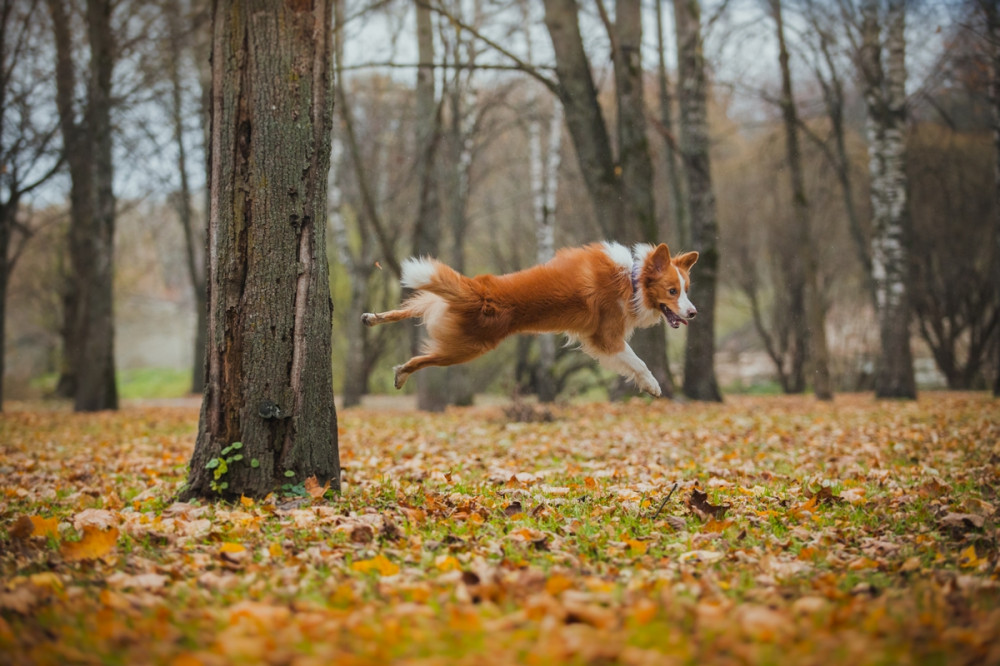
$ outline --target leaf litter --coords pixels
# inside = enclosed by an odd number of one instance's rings
[[[464,663],[702,664],[707,663],[1000,663],[1000,575],[997,530],[1000,446],[996,401],[981,394],[927,394],[915,403],[877,402],[866,396],[839,396],[831,406],[805,398],[730,398],[724,406],[642,401],[550,407],[546,419],[528,420],[491,407],[455,409],[440,415],[343,410],[340,415],[344,493],[338,497],[312,480],[296,494],[227,504],[181,504],[172,500],[185,474],[197,424],[194,410],[147,408],[87,416],[51,411],[13,411],[0,416],[0,650],[8,663],[313,664]]]

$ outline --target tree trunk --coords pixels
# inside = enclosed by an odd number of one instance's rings
[[[111,29],[112,4],[106,0],[87,0],[86,7],[90,60],[84,123],[77,122],[74,101],[76,79],[68,14],[62,0],[48,0],[56,45],[56,98],[64,144],[64,150],[71,177],[69,248],[71,269],[64,297],[64,367],[59,387],[73,396],[76,412],[118,408],[113,351],[113,248],[115,201],[112,189],[113,169],[112,157],[111,86],[114,63],[114,39]]]
[[[534,118],[529,125],[530,169],[536,237],[536,261],[544,264],[555,256],[555,226],[557,198],[558,174],[560,160],[562,129],[562,105],[556,100],[552,106],[552,114],[550,118],[547,152],[543,157],[540,121]],[[556,343],[555,334],[547,333],[538,336],[539,361],[537,375],[537,390],[539,402],[552,403],[558,394],[555,375]]]
[[[831,400],[833,396],[829,371],[829,364],[825,328],[825,311],[822,295],[818,287],[818,253],[812,235],[809,205],[806,197],[802,158],[798,137],[798,117],[795,105],[783,21],[781,0],[771,0],[771,7],[777,35],[782,86],[781,104],[786,138],[786,147],[797,234],[797,258],[789,257],[790,261],[799,263],[804,291],[804,314],[814,392],[819,400]]]
[[[910,304],[908,285],[910,277],[909,230],[905,152],[906,111],[905,106],[905,40],[904,36],[905,0],[893,0],[889,2],[885,44],[887,52],[883,69],[879,37],[878,2],[867,0],[863,6],[863,38],[862,69],[864,76],[864,93],[868,112],[867,127],[870,154],[871,192],[873,218],[872,261],[881,351],[876,367],[875,388],[876,396],[882,398],[916,398],[916,390],[910,342]]]
[[[418,152],[416,171],[419,181],[419,200],[413,240],[413,256],[440,257],[441,209],[437,176],[435,165],[437,149],[440,139],[440,116],[435,96],[434,44],[433,25],[430,7],[419,0],[415,0],[418,50],[418,61],[416,89],[416,145]],[[440,413],[448,404],[447,374],[445,370],[433,368],[428,371],[415,375],[418,409]],[[416,355],[422,347],[425,334],[423,328],[413,328],[412,351]]]
[[[646,108],[643,91],[641,4],[638,0],[619,0],[616,5],[614,32],[615,51],[613,55],[615,72],[618,146],[618,162],[621,168],[621,186],[627,211],[628,229],[618,238],[630,243],[641,242],[656,244],[661,241],[655,213],[653,171],[646,128]],[[674,387],[666,356],[666,334],[663,325],[635,331],[631,344],[637,355],[643,359],[660,386],[664,398],[674,397]]]
[[[673,236],[679,243],[679,250],[684,251],[690,246],[690,228],[682,182],[673,119],[673,97],[671,93],[665,60],[666,48],[663,30],[663,0],[656,0],[657,42],[658,63],[657,74],[659,105],[659,118],[665,135],[664,158],[665,167],[670,189],[675,231]],[[665,230],[660,237],[665,240],[671,237]]]
[[[688,328],[685,355],[684,393],[694,400],[721,401],[714,365],[715,344],[714,323],[718,264],[719,260],[717,219],[710,164],[707,107],[707,86],[700,26],[700,3],[696,0],[673,0],[678,53],[678,98],[680,110],[680,142],[685,172],[693,249],[701,253],[692,283],[696,285],[695,298],[699,312],[697,321]]]
[[[184,137],[183,83],[181,79],[180,64],[184,49],[182,41],[184,32],[182,9],[181,5],[172,5],[167,8],[169,58],[166,63],[171,87],[170,112],[174,142],[177,150],[176,167],[180,186],[174,197],[174,206],[183,231],[186,266],[193,293],[196,313],[192,368],[191,393],[202,393],[205,385],[205,373],[204,369],[207,319],[204,267],[199,265],[198,254],[203,245],[196,241],[195,217],[192,205],[192,195],[188,178],[187,150]]]
[[[331,0],[279,3],[250,0],[233,4],[217,0],[213,9],[212,104],[208,288],[209,318],[208,374],[195,449],[182,498],[262,497],[286,484],[300,484],[310,477],[339,491],[340,484],[337,424],[332,391],[331,332],[332,309],[326,252],[327,189],[333,104],[331,48]]]
[[[573,0],[546,0],[545,5],[545,22],[553,45],[558,81],[557,93],[563,105],[567,127],[575,148],[581,173],[589,192],[597,223],[607,239],[619,238],[624,231],[621,182],[615,172],[615,163],[609,136],[597,99],[597,92],[583,45],[577,14],[577,2]]]
[[[994,285],[1000,284],[1000,13],[996,0],[979,0],[986,16],[988,48],[991,72],[990,93],[991,98],[994,150],[994,244],[992,262]],[[995,360],[993,393],[994,397],[1000,397],[1000,326],[994,331],[995,351]]]

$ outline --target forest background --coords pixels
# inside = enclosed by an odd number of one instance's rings
[[[3,0],[3,89],[2,181],[5,318],[4,399],[74,394],[79,289],[82,238],[112,237],[111,356],[123,396],[170,398],[200,391],[203,330],[206,97],[208,93],[209,2],[124,0],[115,3]],[[391,308],[401,297],[393,267],[405,256],[428,249],[466,273],[507,272],[533,265],[554,248],[605,239],[637,241],[637,231],[613,226],[594,203],[580,147],[572,141],[571,111],[554,91],[556,60],[545,17],[560,3],[478,2],[346,2],[338,5],[336,122],[330,180],[330,242],[335,394],[348,406],[370,394],[391,393],[391,367],[408,356],[410,333],[402,328],[364,329],[358,314]],[[880,346],[872,273],[873,210],[870,78],[864,64],[866,19],[885,26],[892,9],[869,3],[783,2],[785,58],[775,37],[775,2],[735,1],[705,3],[699,20],[708,81],[708,132],[717,221],[718,287],[714,368],[723,391],[802,392],[814,383],[806,308],[820,302],[834,390],[872,389]],[[1000,310],[995,162],[996,102],[991,96],[990,2],[897,2],[905,11],[905,166],[914,378],[918,387],[984,388],[995,384]],[[673,3],[641,2],[639,108],[624,106],[614,55],[622,38],[613,3],[568,3],[575,12],[619,177],[630,124],[642,130],[652,171],[652,219],[641,235],[680,250],[694,248],[685,192],[678,44]],[[560,396],[620,394],[623,389],[577,352],[523,337],[461,370],[437,370],[448,390],[421,403],[432,408],[471,401],[472,393]],[[110,218],[86,232],[72,222],[73,171],[104,155]],[[681,394],[685,334],[663,330],[667,353],[660,374],[670,393]],[[802,192],[789,178],[788,126],[797,134]],[[815,291],[808,291],[800,259],[815,252]],[[802,238],[798,201],[805,205],[812,238]],[[89,19],[102,5],[108,19],[102,34]],[[421,45],[419,11],[425,13],[430,41]],[[781,63],[786,64],[795,89],[783,90]],[[699,265],[692,298],[699,303]]]

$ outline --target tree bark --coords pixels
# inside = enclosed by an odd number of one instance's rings
[[[87,0],[86,15],[91,55],[84,122],[77,121],[74,103],[76,77],[68,15],[62,0],[48,0],[56,46],[56,99],[64,145],[64,152],[71,176],[69,250],[71,271],[64,295],[64,367],[60,381],[61,390],[73,397],[76,412],[118,408],[113,351],[113,248],[115,201],[112,189],[113,169],[112,157],[111,86],[114,63],[114,38],[111,28],[111,3],[106,0]]]
[[[547,151],[543,157],[540,121],[536,118],[529,123],[530,168],[536,236],[536,261],[543,264],[555,256],[555,229],[558,177],[561,154],[562,120],[562,105],[557,100],[552,106],[552,114],[550,118]],[[556,355],[556,343],[555,334],[547,333],[538,336],[539,361],[537,375],[538,400],[543,403],[552,403],[557,395],[557,383],[554,375]]]
[[[441,206],[436,164],[436,156],[441,137],[441,120],[435,93],[434,40],[431,8],[420,0],[415,0],[418,56],[416,91],[416,144],[418,155],[415,169],[419,180],[419,199],[413,241],[413,256],[439,257],[441,246]],[[449,402],[447,371],[442,369],[432,369],[416,375],[418,409],[434,412],[443,411]],[[422,328],[413,328],[412,353],[417,354],[422,347],[425,333]]]
[[[788,165],[797,235],[797,257],[787,257],[790,262],[798,263],[801,268],[800,275],[804,289],[804,321],[809,348],[814,392],[819,400],[831,400],[833,396],[829,368],[829,361],[825,330],[825,309],[818,285],[818,253],[812,234],[809,206],[806,193],[801,151],[798,136],[798,117],[794,99],[789,62],[789,55],[786,44],[781,0],[770,0],[779,48],[779,62],[782,84],[781,106],[784,124]]]
[[[545,23],[553,45],[558,81],[557,94],[563,105],[567,127],[575,148],[581,173],[589,192],[598,226],[607,239],[618,238],[624,230],[625,220],[622,208],[622,191],[620,179],[615,172],[615,163],[609,135],[597,99],[597,92],[582,41],[575,0],[545,0]]]
[[[867,125],[873,218],[872,263],[881,350],[876,366],[875,391],[877,397],[916,399],[916,389],[910,341],[910,302],[908,287],[910,277],[909,230],[905,160],[906,109],[905,104],[905,0],[889,0],[885,40],[886,58],[883,66],[879,30],[878,3],[874,0],[867,0],[862,7],[863,23],[862,69],[864,77],[864,93],[868,114]]]
[[[673,117],[673,96],[671,92],[665,59],[666,47],[663,30],[663,8],[664,0],[656,0],[657,40],[658,63],[657,76],[659,111],[660,122],[666,137],[664,149],[664,161],[670,189],[675,237],[679,243],[679,250],[685,251],[690,245],[690,229],[677,148]],[[671,236],[665,231],[660,235],[664,240]]]
[[[997,0],[979,0],[985,14],[987,30],[987,47],[990,58],[990,94],[991,98],[994,152],[994,229],[992,266],[994,285],[1000,284],[1000,13]],[[993,392],[994,397],[1000,397],[1000,328],[994,332],[995,350],[995,360]]]
[[[209,325],[208,371],[197,440],[182,498],[262,497],[286,484],[298,484],[310,477],[339,491],[340,477],[336,415],[332,392],[331,333],[332,307],[326,251],[327,187],[333,107],[330,0],[278,3],[250,0],[233,3],[217,0],[213,9],[209,248],[208,283]]]
[[[693,249],[700,253],[696,272],[694,298],[698,308],[698,319],[688,328],[685,355],[684,393],[694,400],[721,401],[714,363],[715,345],[714,320],[719,256],[717,219],[710,164],[707,107],[707,85],[700,27],[700,3],[696,0],[673,0],[678,53],[678,99],[680,111],[680,142],[685,172]]]

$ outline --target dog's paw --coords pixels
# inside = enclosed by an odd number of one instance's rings
[[[373,313],[363,313],[361,316],[361,320],[363,324],[370,327],[375,325],[376,321],[376,315]]]
[[[394,385],[396,389],[401,389],[404,385],[410,373],[402,372],[403,365],[399,365],[394,367]]]
[[[640,389],[654,397],[660,397],[662,392],[658,383],[652,375],[649,376],[637,378],[637,383]]]

